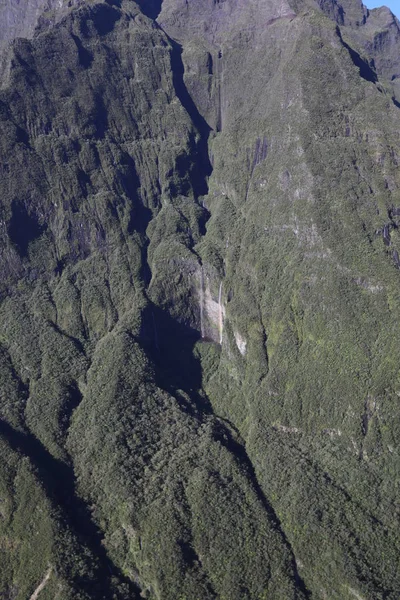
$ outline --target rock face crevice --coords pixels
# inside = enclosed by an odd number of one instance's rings
[[[191,172],[191,188],[194,193],[196,198],[207,195],[208,191],[207,181],[212,172],[212,166],[209,158],[208,141],[211,131],[211,129],[199,112],[197,107],[186,86],[184,77],[185,71],[182,56],[182,47],[175,41],[169,39],[172,47],[171,56],[171,69],[173,76],[173,81],[176,95],[180,102],[187,112],[200,137],[198,142],[191,138],[192,147],[190,149],[190,162],[180,165],[180,173],[182,177],[187,171]]]
[[[378,78],[376,73],[366,61],[343,40],[339,26],[337,29],[337,34],[341,42],[348,52],[354,64],[359,70],[360,76],[367,81],[372,83],[376,83]]]

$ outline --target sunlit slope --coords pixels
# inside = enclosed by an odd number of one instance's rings
[[[398,519],[398,418],[400,198],[398,169],[400,114],[388,74],[367,50],[363,8],[349,3],[341,20],[337,3],[325,12],[312,4],[230,0],[218,3],[165,1],[162,6],[129,2],[100,2],[72,9],[56,26],[50,18],[32,41],[18,39],[13,43],[9,82],[0,95],[1,422],[0,547],[6,568],[0,573],[1,591],[7,599],[52,598],[251,599],[397,599],[400,594]]]

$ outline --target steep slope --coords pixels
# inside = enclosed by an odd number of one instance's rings
[[[83,3],[83,0],[36,0],[29,2],[13,2],[9,0],[3,0],[0,6],[0,42],[3,46],[19,37],[28,39],[33,37],[36,29],[45,24],[52,24],[60,19],[73,7]]]
[[[218,132],[209,145],[214,164],[207,204],[211,214],[206,235],[197,249],[205,262],[212,262],[219,275],[212,284],[216,299],[221,277],[224,326],[221,361],[206,388],[215,412],[234,422],[246,440],[248,453],[267,498],[271,498],[302,566],[305,582],[316,597],[351,598],[357,593],[365,598],[398,597],[398,569],[396,443],[398,427],[398,299],[397,222],[398,193],[397,148],[400,115],[382,74],[382,83],[368,62],[349,43],[348,27],[342,33],[334,22],[309,8],[294,17],[286,6],[263,16],[267,3],[251,3],[258,17],[248,36],[242,20],[247,6],[238,2],[234,19],[231,3],[204,4],[210,14],[203,20],[214,25],[206,35],[197,30],[197,7],[165,2],[158,22],[183,44],[187,86],[211,123],[213,118],[202,95],[197,99],[197,82],[212,79],[207,88],[220,100]],[[207,53],[211,54],[216,71],[207,73]]]
[[[14,41],[9,86],[1,95],[2,162],[2,342],[6,372],[15,395],[3,394],[2,431],[5,441],[4,456],[12,456],[16,466],[3,474],[9,505],[9,521],[4,524],[3,543],[8,566],[2,575],[3,594],[20,599],[35,593],[51,567],[50,576],[39,597],[135,597],[141,593],[150,597],[257,598],[265,594],[287,598],[304,598],[292,550],[272,509],[259,489],[250,464],[236,453],[241,443],[234,432],[213,416],[201,390],[199,363],[191,354],[200,313],[197,296],[185,303],[186,317],[180,325],[164,309],[164,290],[176,291],[179,282],[171,280],[172,258],[186,274],[198,270],[198,258],[191,248],[200,238],[207,215],[199,196],[207,191],[208,156],[204,154],[206,131],[184,87],[178,55],[163,33],[130,2],[119,7],[100,2],[79,9],[31,41]],[[12,493],[20,464],[32,469],[34,480],[23,478],[24,492],[45,514],[46,529],[36,543],[16,520],[24,500]],[[50,507],[35,498],[36,488],[49,498]],[[34,523],[34,510],[28,504],[25,517]],[[35,555],[45,544],[47,548],[39,562]],[[30,558],[23,558],[34,543]]]
[[[0,552],[5,566],[0,575],[0,591],[5,598],[114,598],[339,599],[395,599],[400,596],[398,474],[399,257],[398,216],[400,209],[398,164],[400,115],[390,80],[397,64],[397,21],[384,23],[390,30],[391,59],[384,62],[384,49],[374,42],[382,12],[369,12],[358,2],[323,4],[250,0],[90,3],[80,5],[21,5],[20,35],[34,39],[15,39],[7,53],[9,71],[0,94],[1,393]],[[17,36],[10,26],[1,33],[4,40]]]

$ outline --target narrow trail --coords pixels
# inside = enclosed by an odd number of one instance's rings
[[[37,600],[40,594],[47,584],[51,576],[52,571],[52,567],[49,567],[49,568],[44,577],[42,581],[31,596],[29,600]]]

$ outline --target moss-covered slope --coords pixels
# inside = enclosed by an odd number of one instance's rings
[[[212,599],[397,599],[400,594],[398,511],[398,417],[400,200],[398,169],[400,114],[388,69],[368,45],[375,26],[363,7],[295,3],[231,0],[220,2],[89,2],[43,17],[32,40],[16,38],[6,56],[10,68],[0,93],[0,324],[0,425],[2,466],[0,472],[0,594],[9,599],[91,598]],[[393,31],[391,69],[398,40]]]

